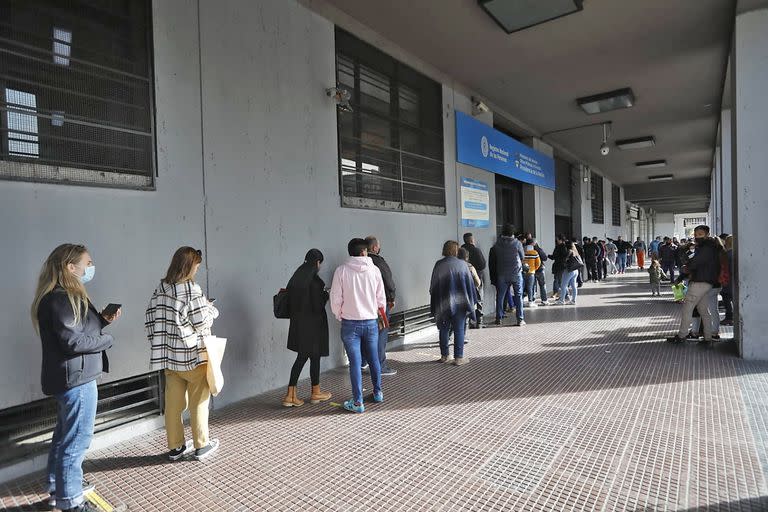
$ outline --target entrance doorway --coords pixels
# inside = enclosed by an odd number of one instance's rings
[[[522,183],[507,177],[496,174],[495,177],[496,199],[496,213],[497,235],[501,234],[502,228],[505,224],[510,223],[514,225],[516,230],[520,231],[524,229],[523,224],[523,192]]]

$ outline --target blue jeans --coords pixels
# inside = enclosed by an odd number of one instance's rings
[[[382,371],[387,368],[386,361],[386,345],[388,340],[389,328],[385,328],[378,331],[378,335],[377,350],[380,367]],[[369,354],[366,353],[364,347],[362,349],[362,366],[368,365],[368,360]],[[388,320],[391,319],[389,307],[387,305],[386,312]]]
[[[457,313],[443,322],[438,326],[439,330],[439,343],[441,356],[449,356],[449,350],[448,341],[451,330],[453,331],[454,341],[454,358],[459,358],[463,357],[464,342],[465,336],[465,330],[467,313]]]
[[[534,286],[536,281],[536,277],[534,273],[528,273],[524,275],[525,287],[525,295],[527,295],[529,302],[535,302],[535,291]]]
[[[670,282],[674,283],[675,279],[675,263],[673,262],[662,262],[661,265],[662,271],[666,273],[670,279]]]
[[[566,270],[563,274],[561,280],[560,296],[558,302],[562,304],[565,302],[565,298],[568,293],[569,286],[571,289],[571,300],[575,303],[578,293],[577,277],[579,273],[579,270],[569,271]]]
[[[515,278],[510,281],[500,279],[497,285],[497,296],[496,307],[497,319],[504,318],[504,299],[512,286],[512,298],[516,311],[516,316],[518,321],[524,320],[524,316],[522,300],[523,292],[523,283],[522,272],[519,272]]]
[[[618,272],[620,273],[624,273],[626,269],[627,263],[627,254],[625,253],[621,253],[617,254],[617,260]]]
[[[535,274],[535,279],[539,289],[540,293],[540,297],[542,302],[547,302],[547,296],[545,275],[545,271],[537,271]]]
[[[362,352],[374,355],[377,351],[377,346],[379,335],[378,323],[376,319],[368,320],[348,320],[342,319],[341,336],[349,362],[349,368],[353,399],[356,404],[362,404],[363,400],[362,391],[362,374],[361,370]],[[378,358],[372,357],[369,361],[369,366],[374,393],[381,392],[381,370]]]
[[[90,445],[93,435],[98,397],[96,380],[75,387],[55,396],[58,408],[57,422],[53,435],[48,460],[48,473],[49,493],[55,494],[57,509],[68,509],[78,507],[84,500],[82,485],[83,476],[82,465],[86,452]]]

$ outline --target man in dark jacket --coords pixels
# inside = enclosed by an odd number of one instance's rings
[[[380,256],[381,248],[379,240],[374,236],[368,236],[365,240],[368,245],[368,256],[381,273],[384,285],[387,305],[386,312],[388,319],[395,304],[395,295],[396,289],[391,270],[384,258]],[[389,328],[384,328],[379,330],[378,347],[378,354],[382,376],[388,376],[395,375],[398,371],[388,366],[386,362],[386,346],[388,339]],[[363,354],[362,361],[364,368],[368,363],[367,358],[367,354]]]
[[[508,224],[503,227],[502,233],[489,253],[489,268],[492,284],[497,288],[496,314],[496,325],[500,325],[504,314],[504,298],[511,286],[513,291],[513,300],[516,311],[517,326],[525,325],[522,296],[523,289],[522,272],[522,265],[525,256],[522,244],[514,236],[514,227]]]
[[[597,244],[597,236],[591,239],[585,237],[584,251],[585,261],[588,271],[588,280],[597,282],[599,279],[597,267],[597,259],[599,251],[599,248]]]
[[[617,258],[618,274],[624,274],[627,266],[628,259],[631,254],[632,249],[632,245],[627,241],[623,240],[622,236],[619,236],[616,242],[617,250]]]
[[[660,245],[658,250],[662,271],[666,273],[669,277],[671,282],[675,282],[675,269],[677,257],[677,247],[671,243],[673,242],[669,237],[665,236],[663,240],[663,244]]]
[[[540,265],[535,274],[535,280],[540,292],[541,304],[543,306],[547,305],[547,297],[545,273],[546,268],[544,263],[547,261],[548,257],[545,251],[538,244],[537,240],[533,239],[533,245],[539,256],[540,260]]]
[[[475,267],[475,269],[482,280],[483,272],[487,266],[485,257],[480,249],[476,246],[474,237],[472,233],[466,233],[463,235],[464,245],[461,246],[468,251],[470,263]]]
[[[694,228],[695,244],[695,252],[688,262],[686,268],[689,278],[688,288],[682,310],[680,329],[675,336],[666,340],[673,343],[683,343],[690,328],[694,308],[698,310],[701,316],[702,326],[704,333],[704,343],[710,344],[713,340],[713,327],[716,325],[713,320],[713,315],[719,315],[716,307],[712,307],[713,302],[712,295],[717,293],[720,286],[719,282],[723,249],[721,244],[709,237],[709,226],[701,225]]]

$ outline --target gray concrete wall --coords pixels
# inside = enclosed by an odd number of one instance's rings
[[[40,343],[30,324],[29,311],[39,271],[44,260],[56,245],[66,242],[80,242],[89,245],[97,270],[95,278],[88,288],[94,302],[101,306],[113,301],[124,304],[123,316],[111,329],[117,340],[110,352],[113,370],[106,378],[117,379],[149,371],[149,349],[143,332],[144,312],[150,293],[167,268],[173,250],[183,244],[203,247],[203,224],[198,61],[196,29],[197,19],[194,1],[154,1],[157,110],[157,144],[159,171],[156,192],[146,192],[0,181],[0,210],[3,249],[0,253],[0,268],[6,269],[0,301],[0,345],[5,355],[0,362],[0,409],[40,398]]]
[[[579,194],[574,196],[577,205],[576,212],[580,212],[580,221],[575,223],[578,230],[573,234],[580,239],[585,236],[604,238],[608,237],[615,239],[619,236],[627,237],[629,233],[625,213],[626,204],[622,186],[620,191],[621,203],[621,226],[613,226],[612,219],[612,183],[607,177],[603,176],[603,201],[604,223],[592,223],[592,216],[590,194],[591,196],[590,183],[585,181],[579,175]],[[592,168],[592,174],[602,175],[602,174]]]
[[[488,182],[491,200],[490,228],[473,230],[485,254],[495,240],[494,175],[455,162],[454,108],[470,113],[470,95],[443,78],[446,215],[425,215],[340,208],[335,106],[323,90],[335,83],[333,22],[293,1],[200,0],[184,0],[154,1],[154,33],[159,176],[156,191],[145,192],[0,181],[0,213],[3,219],[4,251],[0,252],[0,265],[7,270],[0,306],[0,344],[9,356],[0,360],[0,409],[42,398],[39,383],[40,344],[30,325],[28,309],[41,263],[54,246],[64,241],[85,242],[91,249],[98,271],[89,289],[96,303],[122,302],[125,315],[111,329],[117,341],[110,353],[113,369],[105,382],[149,371],[149,348],[143,333],[144,309],[175,248],[186,244],[203,249],[207,260],[197,279],[222,311],[213,332],[230,340],[224,364],[227,386],[216,402],[217,406],[285,385],[294,354],[285,349],[288,322],[272,317],[272,295],[285,284],[310,247],[320,248],[327,258],[320,275],[329,283],[334,268],[346,258],[346,243],[352,236],[378,235],[398,286],[396,311],[429,304],[428,281],[445,239],[459,239],[465,229],[461,227],[457,199],[461,175]],[[324,368],[340,365],[343,359],[336,320],[331,320],[331,357],[324,359]],[[372,36],[368,40],[420,70],[418,62]],[[545,209],[552,203],[542,194],[541,203]],[[492,113],[481,117],[492,124]]]

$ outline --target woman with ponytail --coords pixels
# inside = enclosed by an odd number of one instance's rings
[[[94,277],[95,267],[85,245],[64,244],[54,249],[43,265],[31,311],[32,322],[42,341],[42,390],[47,395],[55,397],[59,409],[48,460],[49,504],[63,511],[96,511],[84,498],[84,487],[90,487],[83,479],[82,464],[93,435],[98,395],[96,380],[109,369],[106,351],[113,343],[112,335],[103,333],[103,329],[120,316],[120,309],[110,315],[99,313],[92,304],[84,285]]]
[[[325,282],[317,275],[325,256],[317,249],[310,249],[307,253],[304,261],[293,274],[286,287],[288,295],[290,314],[290,323],[287,348],[298,353],[290,374],[287,393],[281,403],[286,407],[298,407],[305,403],[299,398],[296,391],[297,382],[306,362],[310,361],[311,394],[310,403],[314,404],[329,400],[332,394],[319,389],[320,358],[329,355],[329,340],[327,316],[325,306],[328,300],[328,294],[325,290]]]

